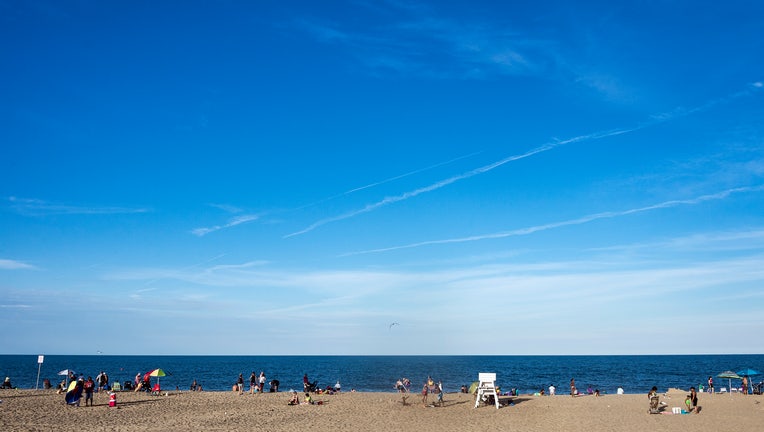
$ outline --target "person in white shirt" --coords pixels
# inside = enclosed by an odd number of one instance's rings
[[[556,389],[554,385],[553,384],[549,386],[548,391],[549,389],[549,394],[550,396],[554,396],[555,395],[555,391]]]

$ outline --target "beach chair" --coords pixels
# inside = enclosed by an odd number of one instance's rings
[[[496,391],[495,380],[496,382],[496,373],[479,373],[478,386],[476,390],[476,397],[475,408],[477,408],[482,400],[488,401],[492,395],[497,410],[500,407],[498,395]]]
[[[121,385],[119,381],[115,381],[113,385],[112,386],[112,391],[120,391],[122,390]]]
[[[726,387],[722,387],[719,389],[719,393],[726,393],[727,391]]]

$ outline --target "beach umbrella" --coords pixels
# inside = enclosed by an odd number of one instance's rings
[[[478,381],[473,381],[475,382],[472,382],[468,390],[469,394],[475,394],[477,390],[479,383]]]
[[[731,379],[741,379],[743,378],[733,371],[729,370],[727,370],[717,375],[717,377],[722,378],[727,378],[729,381],[729,385],[730,389],[732,389],[731,384]],[[730,390],[730,394],[732,393]]]
[[[742,376],[747,376],[749,377],[762,374],[760,372],[750,368],[747,368],[737,372],[737,375]],[[752,386],[753,384],[749,378],[749,383],[747,383],[751,386],[751,390],[752,390]]]
[[[157,384],[159,384],[159,377],[163,377],[167,375],[166,374],[160,367],[149,372],[149,376],[156,377],[157,377]]]

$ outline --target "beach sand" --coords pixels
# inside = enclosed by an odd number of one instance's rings
[[[0,429],[4,431],[88,431],[190,430],[338,431],[342,432],[431,430],[439,432],[473,430],[566,431],[570,430],[601,431],[669,431],[706,430],[717,431],[740,430],[761,430],[764,424],[764,395],[699,394],[700,413],[681,415],[651,415],[647,413],[649,403],[646,395],[614,395],[573,397],[565,395],[535,397],[530,395],[514,397],[514,404],[497,410],[493,405],[474,408],[474,396],[467,394],[446,394],[443,407],[424,407],[418,394],[409,394],[407,406],[401,403],[401,395],[397,393],[346,392],[334,395],[316,395],[313,400],[324,401],[323,405],[288,406],[289,392],[241,395],[231,392],[185,392],[171,391],[167,395],[151,396],[144,393],[117,392],[117,407],[108,407],[108,393],[96,393],[94,407],[65,405],[63,396],[47,390],[0,390]],[[670,413],[673,407],[683,407],[686,391],[671,390],[661,397]],[[298,393],[302,402],[305,394]]]

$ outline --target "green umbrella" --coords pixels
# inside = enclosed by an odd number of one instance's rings
[[[733,371],[729,370],[727,370],[717,375],[717,377],[722,378],[727,378],[729,381],[729,385],[730,389],[732,389],[731,384],[731,379],[741,379],[743,378]],[[732,393],[730,390],[730,394]]]

